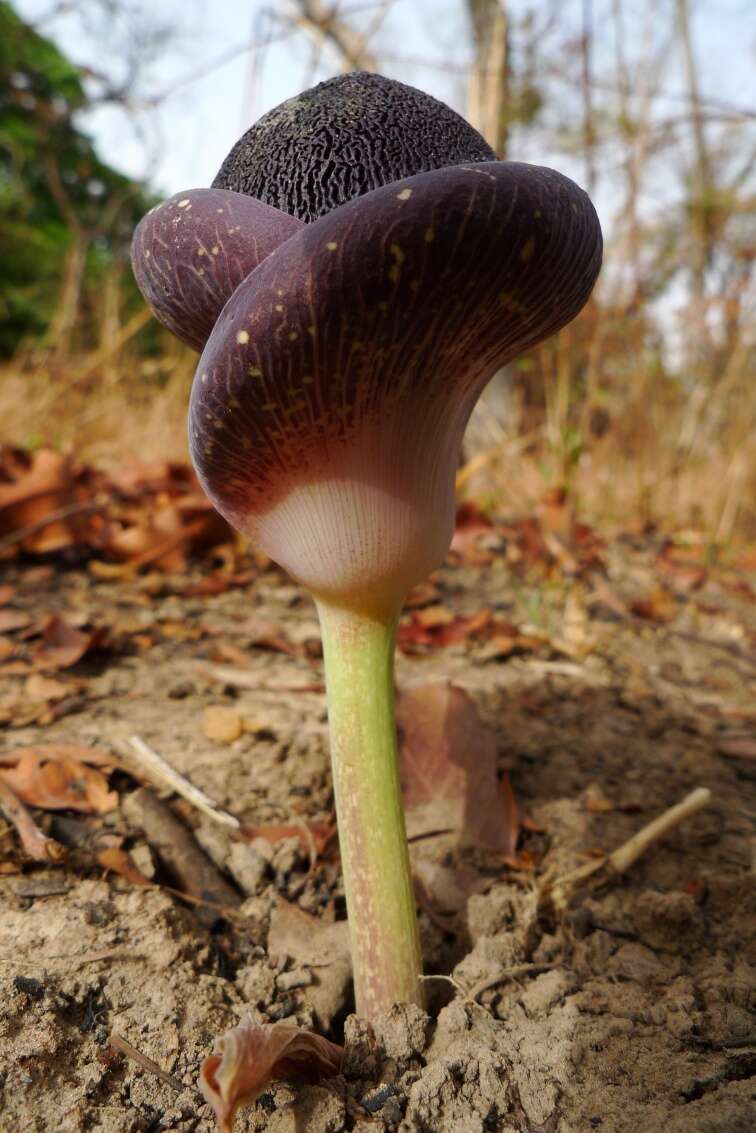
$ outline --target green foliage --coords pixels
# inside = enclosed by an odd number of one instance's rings
[[[103,268],[126,259],[134,224],[152,204],[143,188],[100,161],[89,138],[77,126],[77,113],[87,107],[87,95],[78,69],[54,45],[23,22],[8,2],[0,0],[0,355],[10,355],[23,338],[45,334],[58,304],[67,257],[76,241],[85,254],[84,291],[102,276]]]

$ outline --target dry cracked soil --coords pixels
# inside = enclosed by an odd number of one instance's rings
[[[33,620],[56,611],[74,623],[109,626],[113,644],[57,676],[66,687],[65,711],[26,710],[23,671],[3,677],[4,749],[56,741],[100,746],[129,764],[129,738],[135,733],[219,804],[251,826],[291,825],[290,835],[241,843],[167,790],[159,794],[233,893],[232,910],[181,900],[181,868],[140,823],[137,768],[113,774],[120,805],[103,818],[35,812],[43,828],[69,848],[64,864],[35,864],[21,859],[14,830],[3,828],[0,883],[0,1125],[1,1133],[212,1133],[214,1122],[196,1087],[199,1066],[217,1036],[248,1013],[262,1021],[302,1022],[345,1044],[343,1074],[322,1084],[275,1083],[237,1117],[237,1133],[383,1133],[588,1133],[745,1133],[756,1128],[756,956],[755,950],[753,668],[750,583],[725,586],[710,578],[694,593],[677,594],[662,619],[623,619],[599,600],[592,603],[572,646],[498,657],[473,642],[399,657],[398,686],[448,679],[468,691],[495,737],[500,772],[508,771],[524,824],[514,861],[459,847],[448,835],[422,841],[412,851],[429,876],[443,875],[457,886],[456,899],[424,901],[420,915],[427,973],[428,1012],[399,1006],[371,1027],[351,1014],[348,960],[344,952],[344,903],[334,846],[317,857],[298,832],[328,821],[332,805],[317,626],[310,601],[273,569],[263,570],[245,587],[192,597],[193,576],[99,580],[79,566],[41,570],[19,563],[6,571],[18,608]],[[514,580],[494,564],[443,570],[436,581],[445,606],[460,615],[488,605],[497,615],[560,641],[567,600],[581,584]],[[712,803],[657,844],[627,873],[578,890],[558,913],[543,900],[544,884],[615,846],[699,785],[711,789]],[[629,601],[651,585],[653,547],[626,539],[609,548],[607,578],[614,592]],[[139,886],[97,864],[98,847],[123,846],[153,885]],[[216,706],[245,722],[236,739],[208,739],[206,711]],[[291,928],[292,907],[319,922],[311,936]]]

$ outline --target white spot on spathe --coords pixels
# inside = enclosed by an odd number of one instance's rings
[[[410,199],[413,190],[409,188],[405,188],[397,195],[397,199],[403,201]]]
[[[242,345],[249,342],[249,333],[245,330],[240,330],[236,336],[236,342]]]
[[[211,249],[211,254],[215,256],[216,255],[218,255],[219,251],[219,247],[218,245],[214,245]]]
[[[183,208],[191,207],[191,202],[189,198],[185,198],[178,202],[177,208]]]
[[[333,251],[337,250],[338,246],[338,241],[331,241],[326,244],[326,250]]]

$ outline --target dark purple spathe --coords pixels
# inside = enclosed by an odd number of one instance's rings
[[[389,416],[417,415],[418,442],[424,417],[455,417],[501,364],[569,322],[585,303],[600,267],[601,233],[590,199],[574,183],[552,170],[517,163],[487,162],[435,170],[383,187],[342,205],[296,233],[242,283],[221,314],[200,361],[191,401],[190,430],[193,459],[217,505],[231,514],[266,509],[295,481],[319,476],[325,455],[365,430],[378,430]]]

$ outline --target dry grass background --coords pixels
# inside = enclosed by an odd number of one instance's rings
[[[567,489],[574,514],[608,533],[658,526],[667,531],[693,530],[714,547],[756,538],[756,386],[748,369],[735,358],[713,388],[700,383],[683,390],[679,380],[650,372],[628,352],[624,383],[596,397],[586,386],[581,358],[587,326],[595,336],[602,317],[593,309],[549,343],[529,362],[538,373],[496,375],[472,417],[458,479],[459,493],[502,513],[529,514],[550,489]],[[140,311],[93,351],[67,357],[29,348],[0,368],[0,442],[34,448],[44,443],[73,453],[77,460],[110,470],[137,462],[188,459],[184,422],[196,356],[164,335],[160,354],[146,359],[139,342],[148,314]],[[602,329],[601,339],[611,341],[610,329]],[[527,404],[534,393],[538,403]]]
[[[520,19],[503,0],[467,0],[457,8],[470,33],[470,57],[450,68],[449,80],[467,86],[467,115],[501,156],[542,160],[544,153],[579,179],[598,201],[607,240],[604,271],[590,305],[571,326],[493,380],[472,418],[459,477],[460,492],[493,509],[527,515],[550,490],[567,491],[572,512],[609,533],[657,525],[668,531],[690,531],[717,547],[756,539],[756,239],[753,153],[756,111],[703,97],[722,61],[710,58],[686,0],[659,11],[653,1],[588,3],[579,8],[536,7],[533,19]],[[195,357],[155,328],[145,308],[136,306],[124,246],[114,234],[109,265],[94,281],[80,270],[90,245],[109,230],[99,214],[95,225],[69,224],[71,238],[57,306],[46,340],[26,343],[0,369],[0,442],[31,447],[47,443],[108,469],[139,461],[186,458],[185,417]],[[294,17],[280,20],[287,35],[311,37],[327,55],[329,68],[382,68],[370,42],[395,4],[361,16],[297,2]],[[52,168],[49,186],[61,215],[75,217],[65,186]],[[413,82],[412,60],[404,60],[401,78]]]

